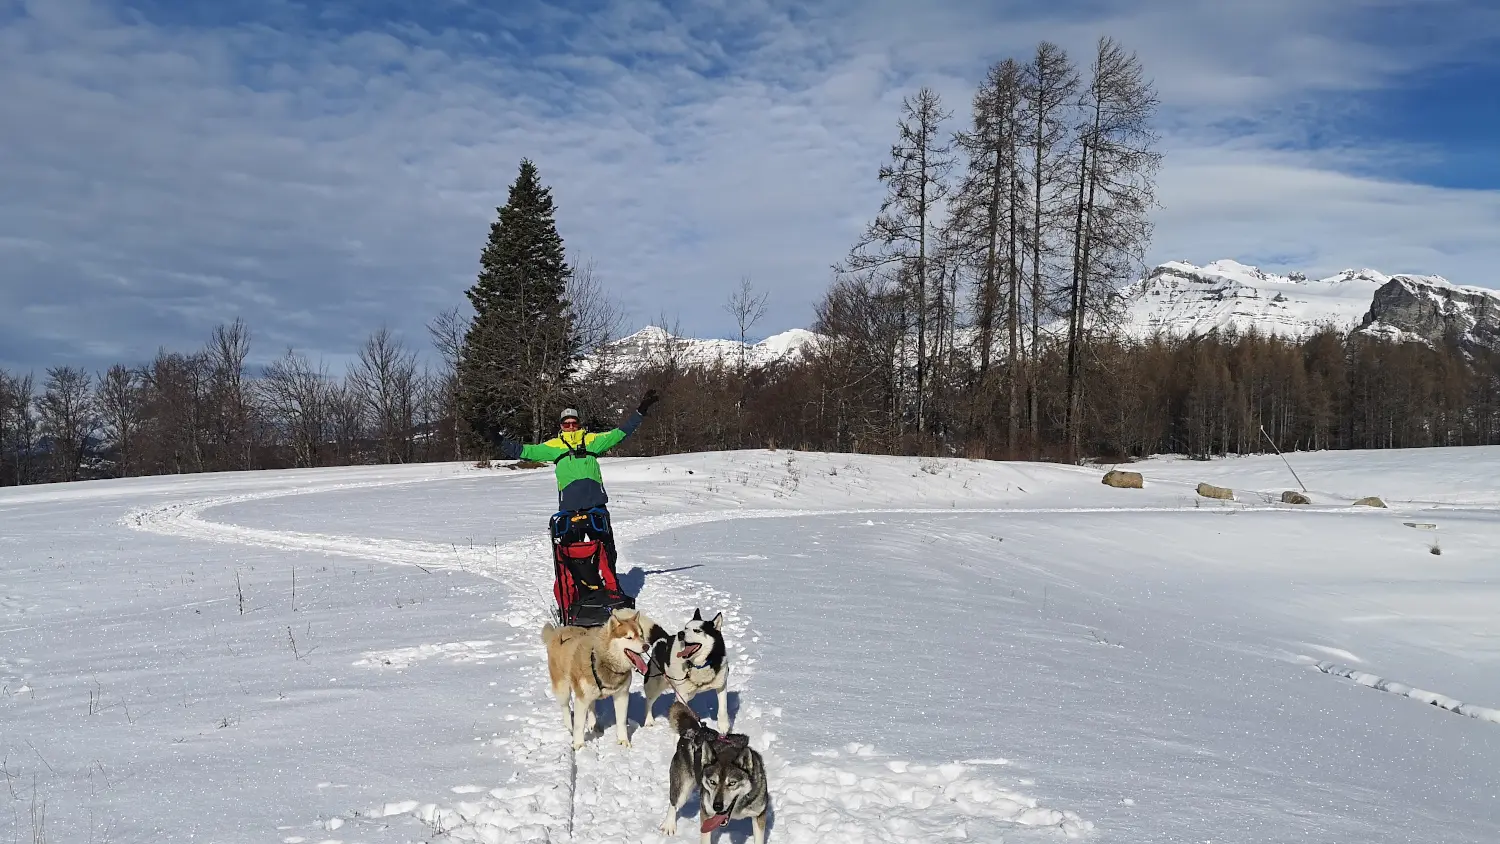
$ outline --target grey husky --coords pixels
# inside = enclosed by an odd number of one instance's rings
[[[702,724],[689,707],[680,700],[673,700],[668,717],[679,738],[670,769],[668,812],[660,828],[667,836],[676,835],[677,816],[695,791],[699,794],[701,844],[708,844],[715,829],[731,820],[751,818],[754,843],[763,844],[765,837],[768,790],[763,758],[749,744],[748,736],[734,733],[723,734]]]
[[[652,724],[655,700],[670,686],[682,702],[689,704],[700,692],[714,691],[717,697],[717,726],[720,733],[727,733],[730,728],[727,700],[727,650],[722,632],[724,616],[721,611],[711,620],[704,620],[700,609],[695,609],[694,615],[679,632],[669,637],[652,637],[650,663],[644,682],[644,695],[646,699],[646,724]]]

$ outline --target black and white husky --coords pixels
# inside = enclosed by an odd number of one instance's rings
[[[666,690],[672,689],[683,703],[688,704],[701,692],[714,691],[717,696],[717,723],[720,733],[728,733],[730,726],[727,699],[727,653],[723,633],[723,612],[718,613],[711,621],[704,621],[700,610],[696,609],[694,614],[681,631],[669,638],[653,642],[649,669],[644,682],[647,725],[654,722],[653,709],[655,700]]]
[[[669,808],[659,829],[666,835],[675,836],[677,816],[695,791],[699,794],[701,843],[706,844],[711,840],[713,831],[730,820],[751,818],[754,843],[764,844],[768,805],[768,786],[763,759],[743,734],[724,734],[702,725],[690,708],[680,701],[673,701],[669,714],[669,721],[679,736],[669,775]]]

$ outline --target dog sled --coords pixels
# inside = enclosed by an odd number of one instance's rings
[[[613,554],[612,528],[607,511],[597,508],[586,511],[559,511],[551,517],[550,524],[555,570],[554,597],[557,605],[556,618],[560,625],[591,627],[605,624],[614,608],[635,608],[635,600],[620,589]]]

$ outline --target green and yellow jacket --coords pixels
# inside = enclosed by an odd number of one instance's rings
[[[635,412],[619,427],[600,434],[581,429],[569,432],[561,431],[556,437],[539,444],[523,444],[503,438],[497,444],[501,456],[507,459],[518,459],[554,463],[559,495],[559,510],[585,510],[606,504],[608,500],[597,458],[632,434],[642,422],[642,414]]]

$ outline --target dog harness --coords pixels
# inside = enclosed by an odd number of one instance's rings
[[[591,649],[590,654],[591,671],[595,680],[597,687],[602,691],[606,688],[599,675],[597,668],[596,657],[595,653]]]
[[[682,678],[675,678],[671,676],[667,669],[667,664],[660,661],[654,655],[649,661],[661,669],[663,675],[674,683],[679,682],[688,682],[689,675],[692,670],[702,670],[708,666],[707,662],[700,664],[687,663],[687,668]],[[666,661],[670,663],[670,658]]]

